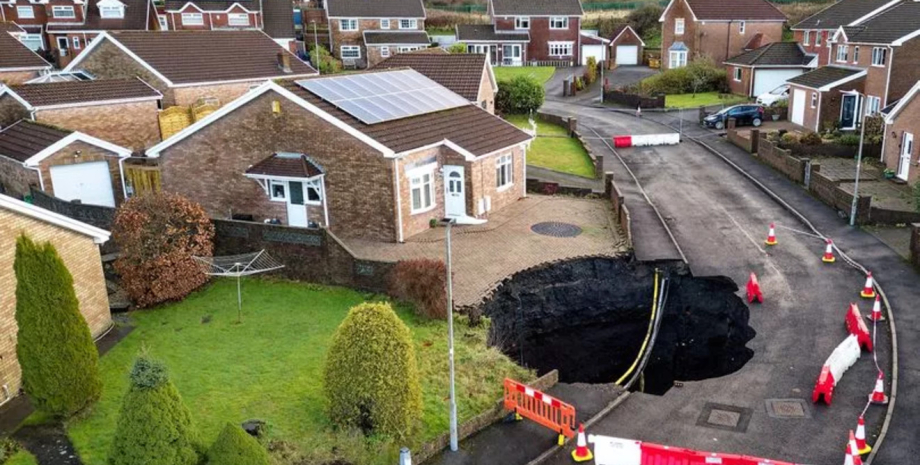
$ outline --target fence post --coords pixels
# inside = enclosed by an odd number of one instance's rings
[[[568,120],[568,132],[570,137],[574,137],[577,130],[577,118],[571,116]]]
[[[751,146],[751,153],[754,154],[758,153],[759,147],[760,137],[760,133],[759,129],[752,129],[750,134]]]

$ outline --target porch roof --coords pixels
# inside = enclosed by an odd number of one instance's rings
[[[246,170],[247,175],[263,177],[300,178],[306,179],[314,177],[324,174],[324,169],[310,157],[304,154],[297,153],[277,152],[253,165]]]
[[[499,44],[506,42],[530,42],[530,36],[528,32],[497,32],[492,24],[466,24],[466,25],[456,25],[457,37],[458,41],[466,43],[473,42],[486,42]]]
[[[850,68],[835,66],[825,66],[812,71],[808,72],[792,78],[786,81],[790,84],[806,87],[824,92],[828,91],[832,88],[862,77],[866,75],[866,70],[857,68]]]

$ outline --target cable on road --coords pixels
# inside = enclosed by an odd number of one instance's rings
[[[623,381],[628,377],[639,364],[650,339],[654,328],[658,306],[659,286],[659,276],[660,272],[656,267],[654,278],[654,287],[651,314],[646,336],[640,348],[636,358],[632,364],[627,370],[615,383],[616,384],[622,386]]]

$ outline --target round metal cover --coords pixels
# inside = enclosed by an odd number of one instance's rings
[[[547,236],[563,238],[575,237],[582,233],[582,229],[578,226],[572,224],[559,222],[542,222],[532,225],[531,230],[535,233]]]

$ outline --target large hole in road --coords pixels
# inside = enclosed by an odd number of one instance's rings
[[[612,383],[622,376],[637,357],[648,330],[653,298],[655,265],[635,261],[631,258],[583,258],[549,264],[517,273],[501,284],[483,308],[483,313],[492,319],[490,342],[524,366],[536,369],[541,374],[558,368],[561,382]],[[662,276],[670,275],[670,283],[658,335],[644,374],[643,391],[649,393],[662,395],[677,381],[706,379],[725,375],[740,369],[754,354],[746,345],[756,334],[748,324],[749,308],[737,294],[738,286],[727,277],[694,278],[685,267],[672,264],[658,264]]]

